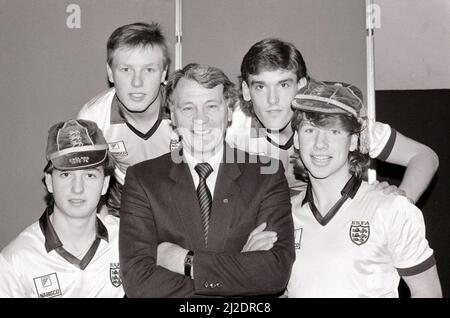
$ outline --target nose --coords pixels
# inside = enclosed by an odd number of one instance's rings
[[[140,72],[135,72],[132,79],[131,85],[134,87],[139,87],[143,86],[143,80],[142,76]]]
[[[270,88],[268,96],[268,103],[271,105],[277,104],[279,101],[279,95],[277,89],[275,87],[271,87],[273,88]]]
[[[203,109],[202,108],[198,110],[194,113],[193,120],[194,124],[196,124],[200,125],[208,123],[209,119],[209,118]]]
[[[82,177],[83,176],[75,176],[72,181],[72,192],[75,193],[82,193],[84,190],[84,183]]]
[[[314,145],[315,149],[321,150],[322,149],[326,149],[328,146],[328,139],[326,133],[323,131],[318,131],[317,135],[316,136]]]

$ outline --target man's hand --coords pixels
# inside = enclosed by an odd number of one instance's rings
[[[158,245],[157,254],[157,265],[165,268],[173,272],[184,275],[184,261],[187,254],[188,250],[181,247],[175,244],[168,242],[163,242]]]
[[[272,249],[273,245],[277,240],[277,233],[272,231],[264,231],[268,223],[264,222],[254,229],[249,235],[248,239],[241,252],[258,251],[266,251]]]
[[[404,190],[400,189],[396,186],[395,185],[391,185],[387,182],[386,181],[380,182],[377,180],[375,180],[372,184],[376,186],[374,187],[378,190],[380,190],[385,194],[394,194],[404,196],[406,196],[406,194]]]

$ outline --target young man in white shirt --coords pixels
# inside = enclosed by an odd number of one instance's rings
[[[368,165],[367,146],[361,136],[364,132],[364,120],[360,115],[362,105],[362,93],[354,86],[342,83],[309,82],[299,93],[293,101],[294,115],[292,126],[297,133],[301,164],[297,166],[299,175],[308,180],[308,186],[306,191],[292,198],[292,204],[295,233],[296,258],[286,292],[288,297],[398,297],[398,284],[401,276],[410,289],[412,297],[443,297],[433,253],[425,237],[425,227],[422,212],[403,196],[392,194],[387,195],[361,179]]]
[[[178,146],[178,136],[173,132],[168,115],[164,107],[162,89],[169,68],[170,60],[166,40],[157,23],[134,23],[119,27],[110,36],[107,43],[107,60],[106,67],[109,81],[115,86],[100,94],[84,105],[78,114],[78,118],[95,121],[103,132],[116,163],[113,181],[107,197],[107,205],[111,214],[118,215],[121,194],[127,168],[132,165],[145,160],[155,158],[169,152]]]
[[[3,249],[1,253],[5,265],[0,276],[0,297],[33,297],[42,298],[65,297],[124,297],[120,272],[118,244],[119,220],[115,216],[98,214],[99,202],[102,195],[106,194],[110,176],[113,172],[114,164],[108,152],[108,147],[101,131],[94,122],[82,120],[69,120],[52,126],[49,131],[46,154],[47,164],[44,170],[45,176],[44,180],[48,191],[48,203],[47,208],[38,221],[27,228]]]

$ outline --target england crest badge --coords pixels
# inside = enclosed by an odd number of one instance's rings
[[[110,280],[112,284],[114,287],[118,287],[122,284],[122,280],[120,274],[120,263],[110,263]]]
[[[352,223],[350,227],[350,237],[353,243],[357,245],[361,245],[367,242],[369,238],[370,234],[370,226],[368,221],[352,221]]]

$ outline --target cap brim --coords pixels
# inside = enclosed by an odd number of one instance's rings
[[[82,169],[93,168],[103,164],[107,157],[107,150],[97,150],[95,151],[75,152],[64,155],[51,159],[52,164],[56,169],[63,170],[77,170]]]

